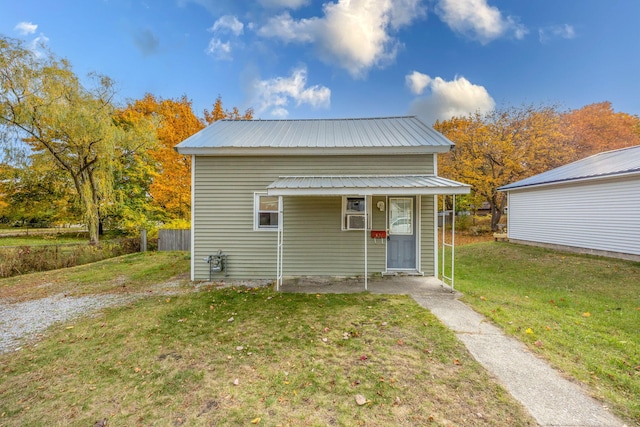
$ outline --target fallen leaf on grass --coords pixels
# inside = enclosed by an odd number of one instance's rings
[[[582,317],[583,317],[587,318],[591,316],[591,313],[589,312],[584,312],[583,314],[582,312]]]
[[[485,301],[487,300],[487,298],[483,296],[480,296],[480,300]]]
[[[261,418],[259,417],[258,417],[251,420],[251,424],[259,424],[261,422]]]
[[[460,363],[459,359],[454,359],[453,363],[456,365],[461,365],[461,361]]]
[[[533,343],[538,347],[543,347],[543,344],[541,340],[538,340]]]

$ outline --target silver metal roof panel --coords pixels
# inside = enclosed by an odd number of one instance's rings
[[[429,152],[447,152],[454,144],[441,134],[414,117],[400,117],[349,119],[275,120],[224,120],[215,122],[177,145],[176,150],[183,154],[227,155],[257,154],[261,155],[304,154],[355,154],[365,152],[369,153],[408,152],[422,153]]]
[[[440,194],[468,194],[471,186],[434,175],[332,175],[330,176],[286,176],[280,177],[267,187],[268,195],[384,195],[388,194],[399,195]]]
[[[510,184],[500,187],[498,191],[504,191],[540,185],[546,185],[554,183],[614,176],[632,173],[640,172],[640,146],[625,148],[596,154],[586,158]]]

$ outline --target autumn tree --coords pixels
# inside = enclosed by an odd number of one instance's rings
[[[152,118],[155,123],[155,131],[158,141],[158,145],[149,151],[150,160],[154,166],[149,183],[150,202],[161,219],[188,219],[190,214],[190,158],[178,154],[172,147],[202,129],[204,125],[193,112],[191,102],[184,96],[178,100],[164,99],[158,99],[150,94],[146,94],[142,99],[131,102],[121,114],[131,121]]]
[[[476,199],[486,201],[491,208],[491,229],[496,231],[506,204],[506,194],[497,191],[498,187],[564,164],[573,153],[561,132],[561,117],[555,107],[526,105],[518,108],[514,107],[497,110],[484,114],[477,113],[464,117],[455,117],[435,124],[434,128],[442,133],[457,145],[450,153],[439,156],[439,172],[442,176],[464,182],[471,185],[473,194]]]
[[[159,144],[148,152],[155,163],[155,168],[149,189],[152,205],[158,214],[158,219],[165,221],[190,219],[191,177],[190,169],[191,163],[190,157],[178,154],[174,149],[176,145],[215,121],[226,119],[237,120],[252,120],[253,111],[249,109],[242,115],[236,106],[230,110],[224,110],[221,97],[217,97],[211,112],[204,110],[204,120],[199,119],[193,111],[191,101],[185,96],[178,99],[160,99],[150,94],[146,94],[143,98],[130,103],[122,114],[127,116],[130,121],[138,120],[143,117],[152,118],[157,126],[155,130]]]
[[[0,194],[3,200],[0,204],[0,216],[3,220],[23,224],[60,224],[77,222],[82,218],[77,208],[77,198],[71,190],[72,186],[68,177],[47,158],[43,156],[31,156],[28,164],[20,164],[13,166],[5,165],[0,171]]]
[[[26,143],[32,152],[46,154],[57,167],[68,175],[79,200],[92,244],[98,244],[101,209],[111,202],[113,194],[113,163],[117,146],[142,146],[153,143],[148,132],[132,132],[116,124],[113,119],[115,110],[112,100],[115,93],[112,81],[108,77],[93,75],[93,86],[84,86],[73,72],[68,62],[54,57],[51,53],[37,54],[23,46],[21,42],[6,38],[0,38],[0,124],[5,135],[12,134],[15,139]],[[3,138],[1,143],[7,144],[7,140]]]
[[[253,109],[249,108],[242,114],[240,113],[238,108],[234,107],[230,110],[225,110],[223,107],[222,99],[219,95],[214,103],[212,111],[204,110],[204,118],[207,125],[209,125],[219,120],[252,120],[254,115]]]
[[[598,153],[640,144],[640,117],[614,111],[610,102],[602,102],[588,105],[579,109],[569,111],[563,115],[564,131],[574,151],[573,160],[578,160]]]

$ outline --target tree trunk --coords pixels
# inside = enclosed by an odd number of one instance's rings
[[[75,174],[71,171],[70,171],[77,191],[79,196],[83,211],[85,221],[87,226],[89,237],[89,243],[96,246],[99,242],[99,213],[98,206],[94,201],[95,198],[92,186],[87,176],[86,170],[83,174]]]
[[[498,225],[503,214],[507,199],[505,193],[498,193],[494,194],[491,200],[488,201],[491,207],[491,230],[494,232],[499,231]]]
[[[502,215],[502,211],[492,204],[491,205],[491,230],[494,232],[498,231],[498,225]]]

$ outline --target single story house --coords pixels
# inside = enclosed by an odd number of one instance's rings
[[[500,187],[499,191],[508,192],[508,235],[509,241],[640,261],[640,146],[626,148],[600,153],[564,166]]]
[[[387,118],[351,119],[218,121],[176,146],[178,153],[192,156],[192,213],[191,280],[206,280],[210,278],[211,256],[220,251],[225,255],[223,272],[214,272],[214,277],[237,279],[277,279],[278,286],[285,277],[324,276],[352,277],[364,275],[365,280],[372,273],[386,274],[399,272],[437,276],[437,196],[469,193],[470,186],[437,176],[437,154],[451,151],[453,143],[415,117],[391,117]]]

